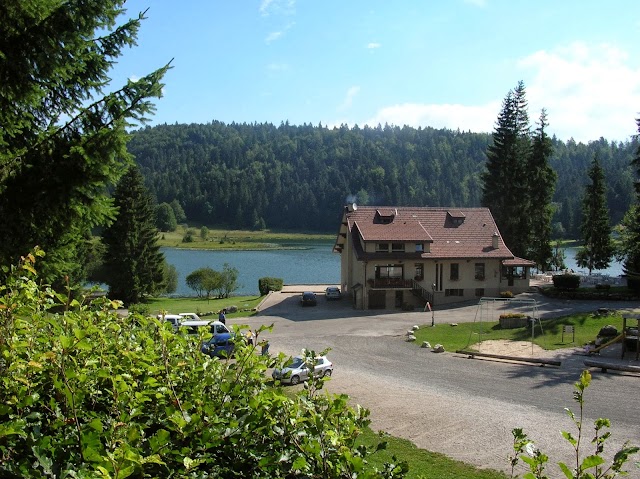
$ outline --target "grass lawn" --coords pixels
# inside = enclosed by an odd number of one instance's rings
[[[578,313],[549,320],[541,320],[542,332],[537,321],[534,330],[534,343],[547,350],[552,350],[583,345],[594,340],[602,327],[609,324],[615,326],[620,332],[622,328],[622,316],[618,313],[602,316],[596,316],[592,313]],[[501,329],[498,322],[477,322],[473,323],[460,323],[457,327],[449,324],[437,324],[433,327],[428,324],[422,325],[415,333],[417,345],[425,341],[430,341],[431,345],[442,344],[446,351],[454,351],[470,347],[474,344],[486,340],[500,340],[531,341],[532,333],[530,327],[507,329]],[[575,342],[572,342],[572,336],[565,334],[562,342],[562,325],[573,325],[575,330]]]
[[[368,428],[358,437],[357,444],[363,444],[369,447],[374,447],[382,441],[387,441],[387,448],[367,457],[370,463],[381,468],[385,462],[394,462],[391,457],[395,456],[400,460],[406,461],[410,467],[406,477],[410,479],[505,479],[509,476],[494,470],[480,469],[462,462],[451,459],[444,455],[417,448],[413,443],[407,440],[388,436],[383,438]],[[511,451],[505,451],[505,465],[508,464],[507,456]]]
[[[170,298],[166,297],[152,298],[148,300],[144,303],[144,307],[148,307],[148,314],[155,315],[165,311],[169,314],[177,314],[181,313],[192,312],[197,314],[204,319],[217,319],[217,313],[221,310],[235,305],[239,310],[235,313],[228,313],[226,318],[245,317],[255,314],[254,310],[263,298],[263,296],[231,296],[233,297],[222,299],[206,299],[193,297],[179,298]]]
[[[269,249],[281,249],[285,247],[281,243],[291,242],[320,241],[331,241],[335,239],[335,235],[323,234],[313,234],[278,232],[268,230],[258,231],[229,230],[213,229],[209,230],[206,239],[200,237],[200,227],[191,227],[183,225],[179,225],[175,232],[160,232],[158,244],[162,247],[169,247],[214,250],[246,250]],[[182,242],[188,230],[191,231],[192,242]]]

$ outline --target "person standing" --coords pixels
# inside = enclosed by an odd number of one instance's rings
[[[222,309],[219,314],[219,316],[218,320],[224,324],[226,324],[226,309]]]

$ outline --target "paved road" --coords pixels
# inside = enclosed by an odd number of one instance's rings
[[[577,410],[572,398],[573,386],[583,368],[584,357],[573,350],[558,353],[563,365],[559,368],[470,359],[452,352],[437,355],[403,340],[406,332],[413,324],[426,325],[431,324],[431,314],[422,312],[370,311],[355,311],[346,299],[329,303],[320,294],[318,307],[301,308],[298,293],[274,293],[262,304],[259,315],[246,321],[253,326],[274,323],[274,331],[268,334],[272,353],[298,354],[302,347],[320,350],[331,347],[330,359],[336,364],[336,374],[329,384],[331,392],[345,392],[372,411],[373,426],[412,440],[419,446],[480,466],[502,469],[507,466],[512,427],[524,427],[547,451],[565,447],[558,431],[572,429],[563,410],[567,407]],[[594,417],[606,417],[612,420],[612,443],[619,446],[626,439],[640,445],[640,376],[603,373],[593,371],[594,381],[588,392],[585,424],[592,424]],[[526,293],[518,298],[537,301],[537,317],[544,319],[580,311],[593,311],[597,308],[626,309],[640,305],[626,302],[578,302],[553,300],[534,293]],[[529,305],[524,302],[517,305],[491,305],[481,310],[474,304],[434,311],[435,323],[466,322],[497,319],[500,309],[523,310],[530,315]],[[608,353],[614,361],[618,356],[614,351]],[[473,448],[473,436],[480,444]]]

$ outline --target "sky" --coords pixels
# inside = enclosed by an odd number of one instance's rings
[[[522,80],[526,88],[531,123],[534,128],[543,108],[547,111],[549,135],[585,143],[603,138],[613,141],[626,141],[639,132],[635,121],[640,115],[640,0],[621,0],[321,0],[127,0],[127,17],[147,9],[136,47],[125,50],[112,71],[112,88],[120,86],[128,79],[137,79],[170,62],[173,68],[166,74],[163,97],[156,102],[157,111],[149,124],[222,122],[338,126],[389,125],[456,129],[475,132],[493,132],[505,96]]]

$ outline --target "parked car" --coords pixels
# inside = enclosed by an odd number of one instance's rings
[[[277,368],[273,371],[272,376],[274,380],[278,380],[285,384],[297,385],[300,381],[305,381],[310,378],[309,369],[302,356],[295,356],[281,369]],[[313,373],[315,377],[331,376],[333,369],[333,364],[324,356],[315,358],[314,372]]]
[[[157,314],[157,319],[161,321],[166,321],[170,322],[173,326],[173,327],[177,329],[180,323],[183,319],[180,315],[170,314]]]
[[[327,300],[334,299],[341,299],[341,292],[339,288],[334,286],[331,286],[326,288],[325,292],[325,296]]]
[[[316,295],[314,292],[304,292],[301,297],[301,302],[302,306],[314,306],[317,304],[317,300]]]
[[[198,321],[202,319],[195,313],[179,313],[179,317],[180,316],[185,320],[191,320]]]
[[[236,338],[234,333],[230,331],[224,324],[219,321],[210,321],[209,325],[212,335],[212,337],[202,343],[200,347],[201,352],[212,357],[231,357],[234,351]]]

